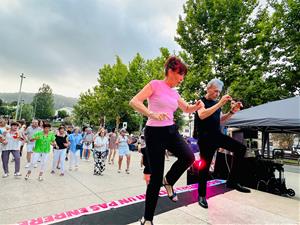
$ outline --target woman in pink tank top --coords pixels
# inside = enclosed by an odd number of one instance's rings
[[[146,196],[144,217],[141,221],[141,225],[153,224],[153,218],[161,185],[165,186],[169,198],[174,202],[178,200],[177,196],[172,187],[184,172],[194,161],[194,155],[178,131],[174,121],[174,113],[178,107],[183,111],[188,113],[192,113],[204,107],[202,101],[198,101],[193,105],[186,103],[180,96],[174,88],[182,82],[187,72],[187,67],[179,58],[172,56],[167,61],[165,65],[165,80],[153,80],[149,83],[130,101],[130,105],[137,111],[148,117],[145,130],[146,150],[146,155],[148,159],[151,176],[150,181],[147,187]],[[163,177],[164,172],[165,152],[166,148],[178,158],[166,175],[167,176]],[[147,99],[148,101],[148,108],[142,103]]]

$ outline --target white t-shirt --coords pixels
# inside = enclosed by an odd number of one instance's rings
[[[13,133],[9,132],[8,131],[5,135],[5,138],[8,143],[7,144],[3,144],[2,147],[2,151],[13,150],[20,150],[21,143],[20,142],[20,133],[17,131]]]
[[[105,151],[109,148],[108,147],[109,142],[107,137],[105,137],[97,136],[94,141],[94,147],[95,145],[94,150],[97,151],[103,152]]]

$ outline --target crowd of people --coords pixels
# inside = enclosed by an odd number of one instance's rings
[[[106,161],[113,166],[117,153],[118,155],[118,167],[117,172],[121,173],[122,170],[123,158],[126,157],[126,162],[125,173],[130,174],[130,153],[129,146],[132,141],[131,135],[127,133],[126,129],[122,129],[118,131],[114,129],[109,133],[104,127],[95,132],[89,127],[82,128],[69,126],[61,126],[53,129],[49,123],[41,121],[35,119],[27,126],[20,121],[7,121],[1,117],[0,122],[0,147],[3,170],[3,178],[9,177],[9,167],[10,155],[12,155],[11,160],[15,165],[15,169],[13,175],[17,178],[23,175],[20,173],[22,152],[26,149],[26,163],[24,166],[27,171],[25,176],[25,180],[29,179],[33,169],[38,167],[39,173],[38,180],[42,181],[45,178],[43,177],[50,154],[52,157],[51,174],[55,174],[58,170],[60,176],[64,176],[65,173],[66,161],[68,161],[69,167],[69,171],[73,170],[77,171],[79,167],[80,161],[89,161],[92,153],[94,163],[93,174],[102,176],[106,166]],[[139,144],[139,152],[142,149],[141,144]],[[141,138],[140,142],[145,143]]]

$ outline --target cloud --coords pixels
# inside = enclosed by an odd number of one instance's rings
[[[0,92],[9,91],[17,91],[16,87],[19,82],[19,74],[23,72],[29,77],[24,82],[24,91],[34,92],[44,83],[48,83],[53,89],[55,93],[63,94],[69,96],[79,96],[80,92],[88,89],[96,84],[98,69],[104,64],[114,62],[116,55],[120,55],[124,62],[131,60],[138,51],[146,58],[158,56],[160,47],[168,47],[171,51],[180,49],[174,40],[179,13],[182,13],[182,6],[185,1],[159,0],[148,1],[144,0],[112,0],[108,1],[102,0],[87,0],[83,1],[67,0],[56,1],[52,0],[2,0],[0,6],[0,81]]]

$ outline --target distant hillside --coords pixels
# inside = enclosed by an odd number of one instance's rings
[[[70,97],[66,97],[61,95],[54,94],[54,99],[55,109],[59,109],[65,107],[73,107],[75,103],[76,103],[78,99]],[[0,99],[1,99],[6,102],[10,102],[17,101],[18,99],[18,93],[0,93]],[[36,93],[23,93],[22,91],[22,97],[21,97],[25,102],[26,103],[31,103],[35,94]]]

